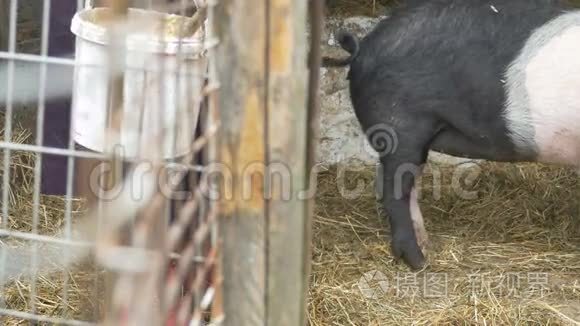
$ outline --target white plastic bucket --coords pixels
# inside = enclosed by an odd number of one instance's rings
[[[199,113],[202,89],[206,70],[206,62],[202,53],[203,47],[201,30],[191,37],[182,39],[180,61],[177,57],[180,41],[175,37],[161,40],[151,27],[166,14],[138,9],[129,9],[128,18],[130,22],[145,23],[142,27],[128,34],[126,45],[126,59],[124,87],[122,124],[118,142],[110,145],[122,150],[121,155],[125,157],[139,157],[143,149],[150,149],[153,142],[162,141],[162,154],[164,158],[174,158],[185,154],[190,150]],[[74,139],[76,143],[94,151],[102,152],[112,148],[105,146],[105,131],[107,124],[107,111],[109,106],[108,85],[108,63],[107,30],[98,19],[110,9],[107,8],[87,9],[76,13],[71,24],[71,30],[76,36],[76,59],[73,108]],[[162,63],[164,74],[160,74]]]

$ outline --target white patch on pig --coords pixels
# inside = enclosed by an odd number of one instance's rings
[[[417,243],[421,249],[424,255],[426,255],[427,246],[428,242],[428,235],[424,225],[423,217],[419,205],[417,192],[414,186],[410,195],[410,211],[411,217],[413,224],[414,231],[417,241]]]
[[[505,117],[513,141],[523,153],[532,151],[538,155],[538,160],[545,163],[576,164],[580,163],[580,130],[577,126],[580,122],[580,12],[574,11],[562,15],[535,30],[516,59],[508,68],[506,75],[507,99]]]
[[[580,129],[578,125],[580,121],[580,25],[568,29],[562,34],[548,43],[529,64],[526,70],[526,88],[528,89],[532,119],[534,123],[535,132],[535,141],[539,149],[539,160],[551,163],[579,164],[580,160]]]

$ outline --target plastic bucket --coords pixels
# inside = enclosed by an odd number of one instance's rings
[[[206,62],[203,54],[203,37],[201,30],[182,40],[179,60],[177,56],[180,42],[176,36],[166,35],[163,40],[153,26],[165,18],[173,19],[178,16],[138,9],[129,9],[128,21],[138,27],[127,35],[122,120],[120,133],[117,143],[108,143],[120,150],[123,157],[139,157],[143,149],[151,149],[152,142],[161,142],[163,158],[178,157],[187,154],[191,147],[199,113],[202,89],[206,70]],[[73,136],[76,143],[91,150],[101,152],[113,149],[106,146],[105,130],[108,125],[109,94],[108,89],[108,46],[106,22],[108,8],[90,8],[76,13],[71,24],[71,30],[76,36],[76,58],[73,109]]]

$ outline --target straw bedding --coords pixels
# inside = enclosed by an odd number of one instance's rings
[[[564,325],[580,323],[580,223],[578,205],[578,176],[570,169],[528,164],[508,164],[486,163],[480,165],[480,175],[463,189],[478,191],[474,199],[461,199],[452,186],[453,169],[442,167],[441,196],[434,196],[431,173],[427,173],[422,179],[421,206],[430,237],[429,266],[417,273],[411,273],[404,265],[393,262],[388,245],[388,230],[381,207],[374,194],[374,170],[358,171],[337,178],[337,168],[332,168],[320,175],[313,238],[313,262],[309,306],[310,325],[513,325],[517,324]],[[345,187],[352,190],[361,179],[367,187],[359,198],[346,199],[339,194],[340,180],[348,180]],[[366,272],[367,283],[359,282]]]
[[[98,282],[102,275],[90,261],[85,261],[65,272],[48,275],[39,275],[36,287],[36,314],[67,319],[94,320],[98,296],[94,295],[103,284]],[[34,203],[34,173],[35,157],[33,153],[21,151],[12,151],[10,158],[10,178],[9,215],[6,223],[10,230],[31,233],[33,224],[32,220]],[[40,195],[38,233],[44,235],[55,235],[64,224],[66,202],[64,197]],[[27,278],[23,277],[10,283],[3,289],[5,297],[5,307],[12,310],[30,312],[31,289],[31,281]],[[13,120],[13,143],[34,144],[34,137],[30,128],[23,126],[19,121],[29,121],[29,117],[16,115]],[[81,201],[72,199],[72,219],[81,214],[83,206]],[[16,246],[26,242],[9,236],[0,239],[3,245]],[[2,316],[2,325],[18,325],[26,322],[18,318]],[[5,128],[1,128],[0,138],[4,139]],[[1,165],[0,170],[0,181],[5,173]],[[4,114],[0,114],[0,121],[4,122]],[[2,163],[5,153],[1,152]]]

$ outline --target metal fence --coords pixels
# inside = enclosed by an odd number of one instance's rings
[[[217,237],[217,205],[202,194],[210,186],[202,171],[215,155],[214,135],[216,131],[214,95],[218,87],[214,49],[217,44],[213,27],[215,0],[145,1],[134,3],[119,0],[100,4],[76,0],[77,13],[71,21],[71,29],[76,36],[74,56],[51,56],[49,36],[51,25],[56,1],[42,1],[41,46],[39,56],[16,52],[18,0],[8,2],[8,50],[0,53],[0,104],[5,102],[2,147],[2,253],[0,267],[4,303],[0,311],[4,324],[19,324],[24,320],[69,325],[97,323],[116,325],[199,325],[224,319],[219,304],[213,304],[221,280],[215,266],[219,259]],[[53,145],[43,139],[52,126],[46,122],[57,113],[47,110],[47,103],[69,96],[70,120],[67,144]],[[43,161],[47,157],[65,165],[64,192],[55,196],[42,190],[44,180],[52,176]],[[33,122],[22,128],[22,119]]]

